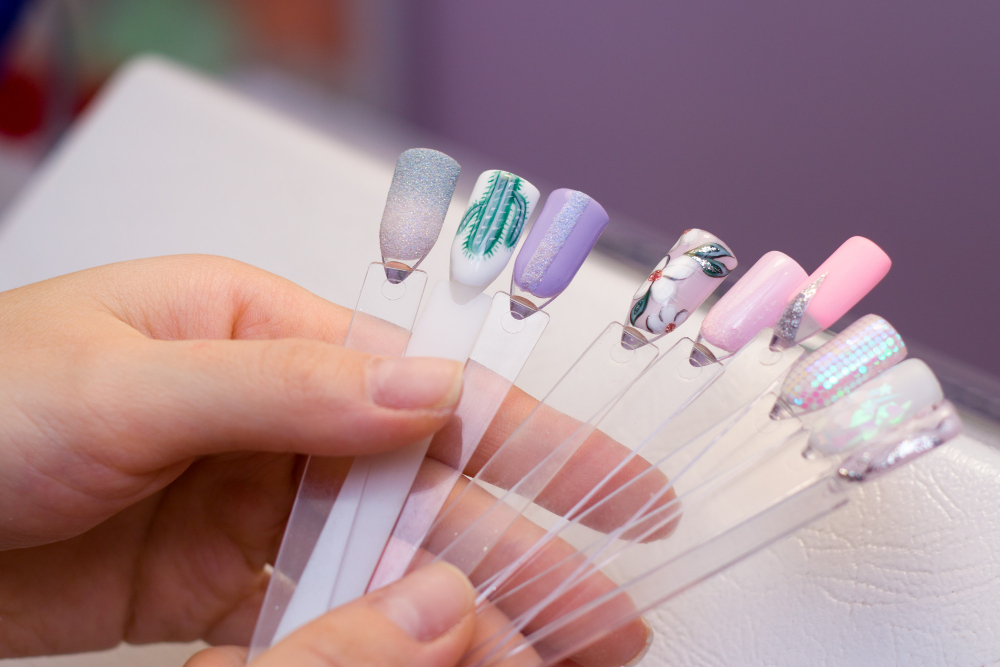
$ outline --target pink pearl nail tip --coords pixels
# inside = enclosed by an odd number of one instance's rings
[[[789,256],[777,251],[771,251],[759,259],[749,270],[711,309],[702,324],[701,335],[707,342],[729,352],[736,352],[752,339],[762,330],[775,325],[790,297],[807,278],[805,270]]]

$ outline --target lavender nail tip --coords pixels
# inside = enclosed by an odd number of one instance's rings
[[[448,155],[432,149],[414,148],[403,152],[398,159],[381,221],[380,232],[380,244],[383,261],[404,261],[412,266],[420,262],[431,250],[439,235],[450,204],[460,170],[460,165]]]
[[[568,189],[558,189],[551,193],[516,258],[514,268],[514,281],[517,287],[539,298],[547,299],[555,297],[565,289],[576,274],[609,222],[609,216],[600,204],[584,193]]]

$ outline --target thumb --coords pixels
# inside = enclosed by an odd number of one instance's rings
[[[348,667],[356,665],[379,665],[383,667],[449,667],[458,663],[472,638],[474,626],[474,590],[466,578],[452,565],[437,563],[416,571],[393,584],[328,613],[291,634],[252,663],[252,667]],[[240,656],[228,649],[210,649],[193,657],[187,667],[235,667]]]
[[[97,421],[113,424],[125,451],[132,442],[138,468],[159,468],[191,457],[239,449],[329,455],[369,454],[399,447],[427,438],[446,423],[462,392],[462,364],[444,359],[378,357],[323,342],[301,339],[266,341],[143,341],[134,354],[113,354],[112,367],[100,375],[109,382],[89,393],[91,406],[95,392],[111,392],[96,404],[111,412]]]

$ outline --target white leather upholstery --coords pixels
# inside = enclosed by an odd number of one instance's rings
[[[161,61],[142,61],[125,72],[0,224],[0,290],[84,268],[123,259],[183,252],[204,252],[231,256],[279,273],[338,303],[352,307],[368,262],[379,260],[377,226],[392,173],[392,162],[297,126]],[[845,508],[682,595],[650,616],[658,638],[643,665],[941,665],[974,666],[1000,663],[1000,451],[965,437],[898,473],[862,489]],[[641,276],[605,257],[591,257],[572,288],[551,306],[552,322],[520,383],[537,396],[545,391],[607,322],[620,319]],[[441,243],[424,265],[432,277],[447,275],[447,255]],[[454,205],[442,235],[453,234],[462,206]],[[510,275],[505,272],[494,286],[505,289]],[[152,652],[142,664],[156,663]]]

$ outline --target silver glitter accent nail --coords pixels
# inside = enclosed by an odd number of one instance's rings
[[[536,250],[529,260],[521,278],[521,283],[526,291],[530,292],[538,287],[556,256],[566,242],[590,201],[591,197],[581,192],[573,191],[569,196],[567,201],[556,216]]]
[[[454,159],[438,151],[422,148],[404,151],[398,159],[381,221],[380,234],[380,244],[383,261],[394,260],[406,260],[414,266],[428,254],[438,237],[450,204],[460,170],[460,166]]]
[[[775,330],[777,336],[794,344],[796,335],[801,324],[802,318],[809,304],[814,297],[822,283],[828,274],[824,273],[818,278],[797,294],[794,298],[786,307],[777,323]]]

